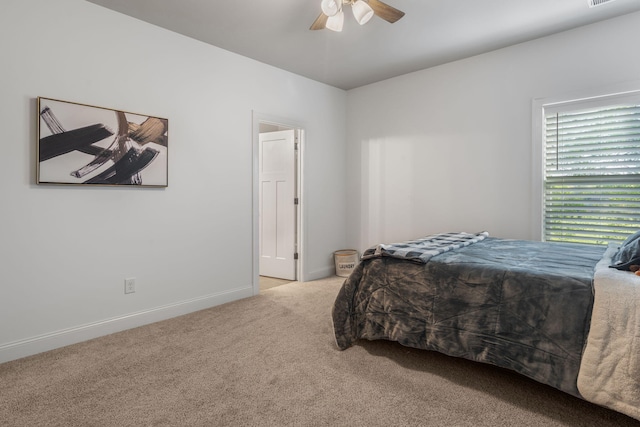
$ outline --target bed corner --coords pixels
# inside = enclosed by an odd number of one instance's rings
[[[609,268],[611,260],[617,249],[616,245],[610,244],[602,259],[596,266],[594,278],[594,303],[590,330],[581,363],[578,379],[578,390],[586,400],[615,410],[640,420],[640,277],[630,272]]]

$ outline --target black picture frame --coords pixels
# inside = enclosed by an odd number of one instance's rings
[[[38,96],[37,165],[37,184],[101,185],[116,186],[168,187],[168,119]]]

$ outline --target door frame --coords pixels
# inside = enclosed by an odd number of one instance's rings
[[[298,203],[295,216],[296,238],[296,244],[298,256],[296,263],[296,280],[302,281],[305,276],[304,264],[305,254],[305,229],[304,190],[304,158],[305,137],[304,126],[300,123],[289,119],[252,111],[252,282],[253,294],[257,295],[260,291],[259,276],[259,142],[260,124],[274,125],[295,130],[297,135],[298,151],[296,162],[296,184],[295,195],[298,199]]]

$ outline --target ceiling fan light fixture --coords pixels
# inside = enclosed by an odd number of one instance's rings
[[[344,13],[341,9],[336,15],[330,16],[327,20],[325,28],[337,32],[341,32],[343,28],[344,20]]]
[[[373,9],[365,2],[362,0],[357,0],[352,6],[352,11],[355,18],[357,22],[361,25],[365,24],[373,17],[374,13]]]
[[[336,15],[341,11],[342,7],[342,0],[322,0],[321,5],[322,12],[329,17],[332,17]]]
[[[380,0],[320,0],[322,11],[310,27],[310,30],[317,30],[328,29],[334,31],[342,31],[344,22],[344,5],[350,5],[355,19],[360,25],[364,25],[375,15],[390,23],[394,23],[403,17],[405,13],[387,4]],[[590,1],[615,1],[613,0],[587,0]]]

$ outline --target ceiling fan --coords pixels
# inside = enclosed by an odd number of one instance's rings
[[[335,31],[341,31],[343,26],[344,18],[343,5],[350,5],[354,16],[356,20],[360,25],[364,25],[372,18],[374,14],[387,21],[393,23],[403,17],[405,13],[388,5],[382,1],[376,0],[321,0],[321,6],[322,12],[310,27],[310,30],[318,30],[326,28]]]

